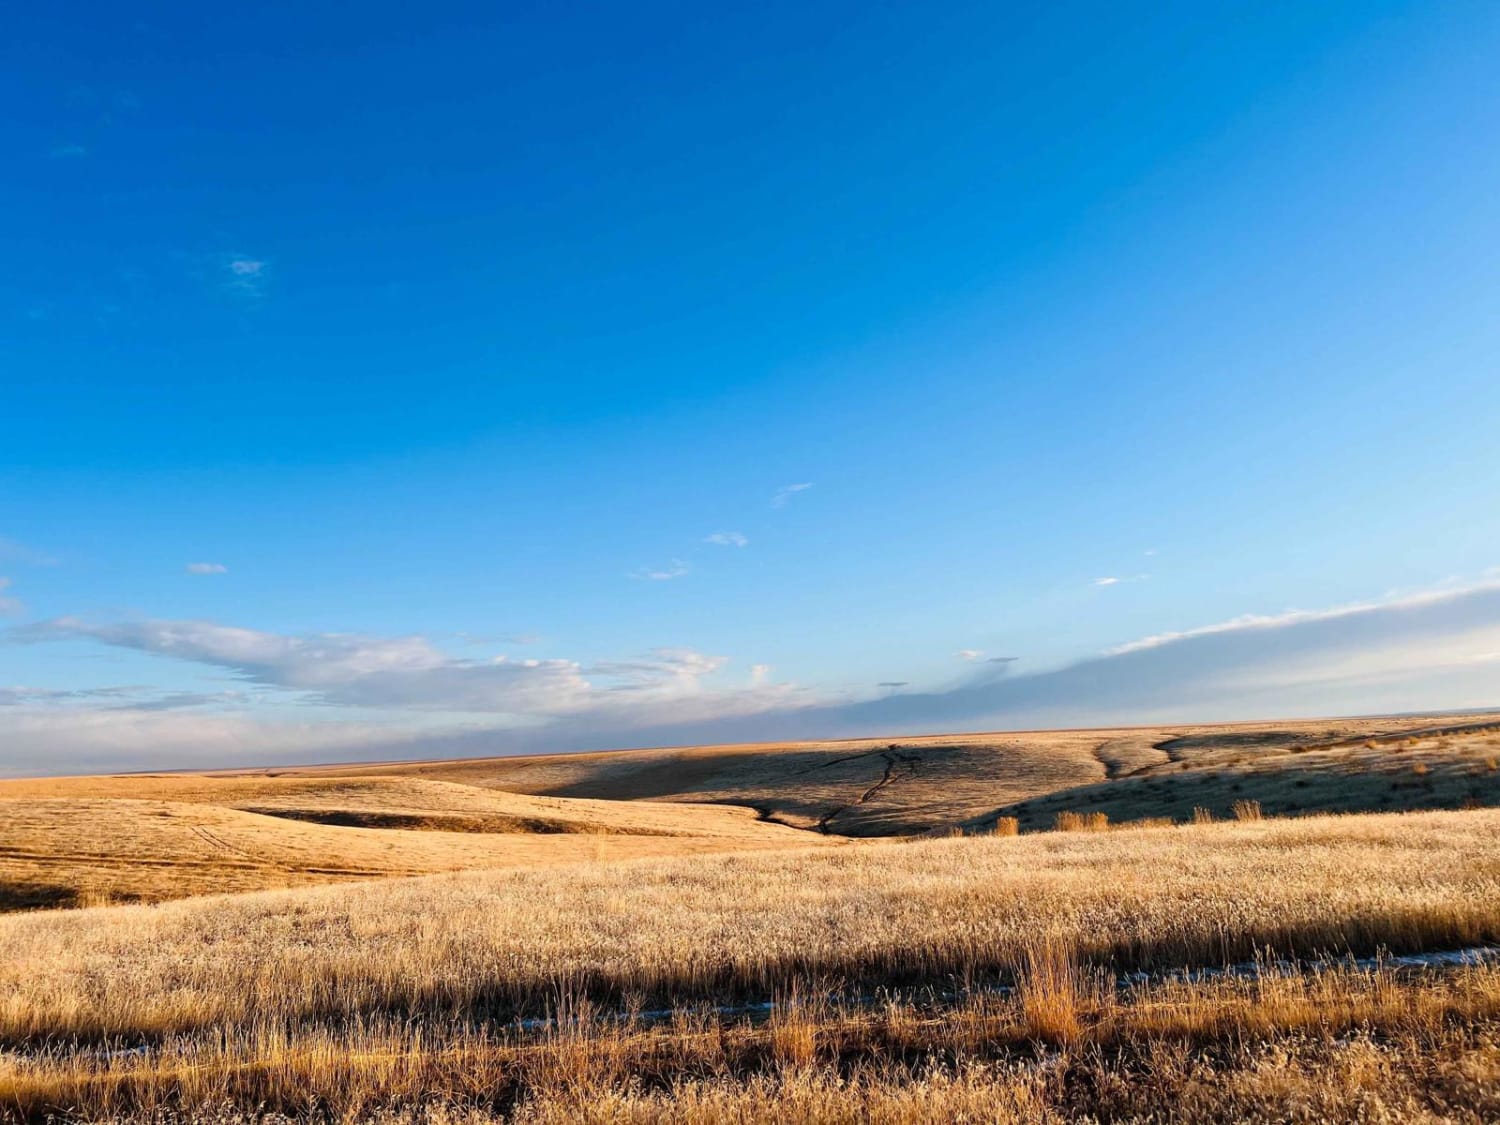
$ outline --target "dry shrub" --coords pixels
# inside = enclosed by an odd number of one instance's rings
[[[1196,825],[1201,825],[1213,823],[1215,818],[1211,810],[1205,807],[1198,806],[1194,808],[1192,816],[1192,823]]]
[[[1424,776],[1430,773],[1430,767],[1425,763],[1419,762],[1412,765],[1412,774],[1419,776]]]
[[[1262,807],[1260,801],[1252,799],[1241,799],[1234,802],[1232,806],[1232,812],[1235,819],[1243,822],[1260,821],[1262,817]]]
[[[1082,815],[1073,811],[1062,811],[1056,814],[1054,825],[1055,831],[1064,832],[1080,831],[1083,829],[1084,819]]]
[[[1014,816],[1001,816],[996,819],[993,835],[1004,837],[1013,837],[1019,835],[1020,827],[1018,818]]]

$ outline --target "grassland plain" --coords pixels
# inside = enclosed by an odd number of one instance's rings
[[[536,866],[807,844],[809,834],[759,820],[753,810],[725,806],[566,800],[505,793],[466,785],[398,777],[327,781],[263,778],[205,778],[183,775],[15,783],[0,796],[0,909],[166,899],[194,895],[471,869]]]
[[[17,781],[0,788],[0,876],[15,906],[73,905],[0,916],[0,1119],[449,1122],[1263,1120],[1500,1121],[1500,966],[1427,973],[1339,959],[1500,943],[1500,734],[1491,718],[1257,724],[578,755],[549,758]],[[1171,972],[1260,960],[1261,976],[1172,979]],[[1284,972],[1275,958],[1315,960],[1322,970]]]
[[[1336,755],[1327,766],[1347,764],[1337,753],[1371,739],[1382,745],[1435,726],[1483,760],[1500,751],[1500,730],[1494,717],[1478,716],[1444,720],[1422,717],[1323,720],[1000,733],[809,743],[685,748],[315,768],[291,772],[308,777],[379,774],[429,778],[552,797],[726,803],[754,808],[766,817],[798,827],[857,837],[909,834],[943,829],[1038,799],[1066,800],[1070,793],[1111,781],[1152,776],[1185,792],[1200,779],[1194,771],[1259,761],[1264,768],[1258,780],[1268,782],[1296,756],[1324,747]],[[1379,810],[1379,794],[1371,792],[1364,802],[1325,791],[1320,796],[1338,801],[1337,811]],[[1421,795],[1410,792],[1386,807],[1412,807]],[[1160,815],[1153,793],[1136,802],[1150,807],[1139,815]],[[1320,806],[1309,798],[1299,811],[1318,811]]]
[[[1102,814],[1115,822],[1164,817],[1178,821],[1229,816],[1237,802],[1258,801],[1266,814],[1500,806],[1500,731],[1493,718],[1448,719],[1436,732],[1432,718],[1318,721],[912,738],[903,740],[651,750],[523,758],[0,781],[0,911],[113,902],[149,902],[182,896],[462,870],[526,867],[799,846],[891,835],[989,830],[1007,816],[1024,832],[1053,827],[1060,814]]]
[[[1206,1120],[1262,1106],[1267,1120],[1319,1118],[1287,1109],[1321,1081],[1317,1112],[1351,1117],[1385,1097],[1389,1119],[1482,1120],[1496,1070],[1497,972],[1478,968],[1442,980],[1404,981],[1391,972],[1154,985],[1120,994],[1110,983],[1122,969],[1220,964],[1245,957],[1455,947],[1500,939],[1500,812],[1484,810],[964,838],[445,876],[0,918],[0,1102],[21,1120],[58,1112],[130,1119],[275,1111],[353,1121],[386,1112],[431,1118],[460,1113],[552,1120],[771,1120],[757,1100],[774,1096],[793,1120],[1054,1119],[1088,1111],[1113,1117],[1166,1113],[1177,1098]],[[713,1012],[712,1005],[750,998],[781,999],[769,1023]],[[867,996],[884,988],[884,1003],[840,1007],[817,998]],[[531,1033],[509,1025],[526,1014],[564,1017]],[[660,1008],[675,1013],[660,1024],[613,1015]],[[1272,1082],[1274,1059],[1302,1079]],[[1019,985],[1012,994],[986,994],[989,983]]]

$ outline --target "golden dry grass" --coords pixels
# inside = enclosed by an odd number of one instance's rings
[[[57,788],[71,796],[0,798],[0,908],[159,900],[194,895],[473,869],[537,866],[818,843],[793,829],[758,821],[753,811],[726,807],[565,800],[514,795],[455,784],[393,777],[354,782],[282,782],[241,779],[162,778],[158,779],[87,779]],[[154,793],[156,799],[131,799],[123,793]]]
[[[1015,816],[1026,832],[1052,827],[1059,814],[1105,813],[1115,823],[1150,818],[1205,821],[1239,815],[1234,809],[1258,805],[1265,816],[1294,816],[1320,812],[1367,812],[1500,806],[1500,771],[1489,767],[1500,747],[1500,730],[1493,722],[1455,719],[1456,730],[1424,735],[1394,724],[1385,734],[1367,729],[1356,739],[1354,726],[1331,729],[1325,724],[1283,724],[1279,731],[1226,727],[1210,734],[1165,739],[1158,743],[1171,757],[1133,769],[1129,774],[1048,793],[990,809],[965,823],[976,831],[999,815]]]
[[[1384,811],[1412,807],[1459,807],[1470,785],[1449,792],[1447,762],[1466,780],[1476,762],[1492,760],[1500,746],[1500,729],[1493,718],[1478,716],[1441,720],[1419,717],[1177,725],[1123,729],[1037,731],[821,742],[631,750],[567,755],[321,767],[271,771],[282,777],[383,776],[422,777],[521,793],[590,799],[710,802],[746,806],[789,825],[855,836],[915,834],[1000,815],[1021,815],[1024,829],[1047,827],[1058,810],[1106,811],[1114,821],[1151,815],[1188,819],[1204,777],[1227,769],[1239,774],[1224,781],[1223,812],[1235,798],[1264,799],[1271,814],[1317,811]],[[1345,784],[1416,732],[1473,729],[1470,733],[1435,734],[1412,740],[1434,759],[1432,785],[1407,792]],[[1354,752],[1363,742],[1374,748],[1364,759]],[[1500,804],[1500,780],[1494,780],[1494,801]]]
[[[154,1052],[101,1054],[54,1047],[0,1059],[0,1103],[19,1121],[80,1112],[92,1120],[241,1120],[269,1109],[301,1119],[453,1122],[671,1121],[698,1122],[955,1120],[1037,1122],[1066,1119],[1332,1121],[1489,1121],[1500,1105],[1500,968],[1478,967],[1443,975],[1404,978],[1387,968],[1141,985],[1121,990],[1083,975],[1061,942],[1051,941],[1030,955],[1016,996],[978,992],[934,1008],[903,1000],[852,1009],[793,995],[766,1023],[711,1013],[683,1013],[661,1025],[572,1005],[563,1019],[541,1031],[493,1030],[452,1021],[423,1024],[376,1021],[290,1032],[274,1023],[170,1041]]]
[[[1058,818],[1097,829],[1107,820],[1216,818],[1259,802],[1267,815],[1330,810],[1500,805],[1500,771],[1492,767],[1500,737],[1491,731],[1415,734],[1430,719],[1308,721],[1103,731],[1058,731],[805,744],[651,750],[524,758],[0,782],[0,910],[129,901],[463,869],[548,865],[814,843],[810,836],[946,833],[960,826],[987,833],[1015,821],[1017,831],[1053,827]],[[649,839],[600,841],[582,836],[631,836]]]
[[[496,1019],[545,1011],[563,990],[605,1004],[636,995],[656,1004],[773,993],[791,981],[827,978],[875,985],[1011,973],[1034,934],[1055,931],[1086,961],[1124,967],[1220,963],[1268,949],[1301,955],[1453,947],[1500,939],[1500,811],[1337,817],[998,838],[985,837],[602,864],[550,870],[476,873],[107,909],[15,915],[0,919],[0,1044],[60,1036],[156,1038],[207,1026],[245,1026],[265,1016],[299,1020],[390,1014],[464,1013]]]
[[[1319,956],[1445,948],[1500,941],[1500,810],[1285,818],[1320,807],[1371,808],[1372,793],[1395,792],[1403,806],[1500,803],[1495,728],[1420,731],[1418,719],[974,736],[801,746],[704,748],[526,759],[0,783],[0,894],[19,906],[201,898],[0,917],[0,1119],[238,1120],[268,1111],[324,1121],[1049,1121],[1069,1119],[1488,1121],[1500,1117],[1500,968],[1413,979],[1386,971],[1117,987],[1122,970],[1212,966],[1263,955]],[[704,1006],[775,1000],[769,1020]],[[841,837],[917,831],[897,843]],[[543,1015],[559,1021],[530,1028],[509,1021]]]

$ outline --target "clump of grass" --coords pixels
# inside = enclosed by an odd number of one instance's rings
[[[1237,821],[1247,822],[1260,821],[1262,817],[1262,807],[1259,800],[1247,799],[1235,800],[1231,808],[1232,814]]]
[[[828,1022],[827,1006],[795,983],[791,991],[776,1002],[769,1025],[772,1055],[783,1069],[804,1070],[812,1066],[817,1060],[820,1029]]]
[[[1102,811],[1094,811],[1083,813],[1072,811],[1062,811],[1057,814],[1054,827],[1057,832],[1103,832],[1109,827],[1108,814]]]
[[[1196,825],[1202,825],[1214,823],[1215,818],[1211,810],[1205,807],[1200,806],[1193,808],[1192,819],[1192,823]]]
[[[1013,837],[1019,835],[1020,827],[1019,818],[1014,816],[1001,816],[996,819],[993,834],[1002,837]]]
[[[1412,767],[1412,773],[1417,776],[1426,776],[1431,772],[1430,768],[1425,762],[1417,762]]]
[[[1077,1042],[1082,1032],[1081,1014],[1084,1004],[1084,983],[1073,946],[1061,935],[1049,933],[1031,940],[1024,948],[1017,984],[1017,990],[1025,1026],[1031,1036],[1043,1042],[1064,1045]]]

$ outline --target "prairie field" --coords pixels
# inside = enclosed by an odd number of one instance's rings
[[[1500,804],[1493,719],[1469,717],[982,735],[890,741],[0,782],[0,863],[11,913],[0,917],[0,1119],[122,1121],[890,1121],[1234,1120],[1491,1121],[1500,1110],[1500,895]]]

